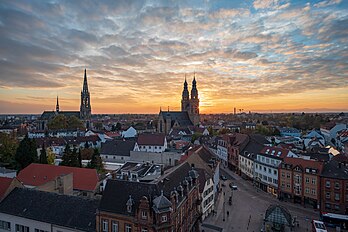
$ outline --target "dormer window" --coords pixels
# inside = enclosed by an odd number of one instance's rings
[[[162,215],[161,220],[163,222],[167,222],[167,215]]]
[[[142,211],[142,216],[141,214],[142,219],[147,219],[147,212],[146,211]]]

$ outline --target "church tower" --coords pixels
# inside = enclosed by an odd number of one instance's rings
[[[86,69],[85,70],[84,77],[83,88],[81,92],[81,98],[80,113],[80,117],[83,119],[89,119],[91,116],[91,111],[90,98],[90,94],[88,90],[87,78]]]
[[[189,96],[188,85],[186,79],[186,74],[185,77],[184,88],[182,94],[181,107],[181,111],[185,111],[189,112],[190,108],[190,101]]]
[[[59,111],[59,105],[58,96],[57,94],[56,108],[56,112],[58,115]]]
[[[199,113],[199,103],[198,92],[196,84],[195,74],[194,73],[194,78],[192,82],[191,97],[190,102],[189,106],[190,105],[189,115],[191,120],[195,126],[199,125],[200,120]]]

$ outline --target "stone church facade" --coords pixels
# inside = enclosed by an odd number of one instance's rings
[[[46,130],[47,128],[48,121],[52,119],[56,116],[59,115],[63,115],[67,117],[75,116],[76,117],[82,120],[85,124],[86,128],[90,128],[91,111],[90,94],[88,88],[86,69],[85,68],[83,86],[81,93],[81,96],[80,111],[61,111],[59,107],[59,102],[58,97],[57,95],[56,110],[54,111],[45,111],[41,114],[40,118],[37,122],[37,129],[40,130]]]
[[[161,133],[169,134],[172,128],[184,128],[190,126],[198,126],[200,121],[199,110],[199,102],[197,86],[196,80],[194,74],[194,78],[192,82],[191,97],[189,93],[186,78],[185,79],[184,86],[182,94],[181,107],[181,111],[164,111],[160,110],[157,131]]]

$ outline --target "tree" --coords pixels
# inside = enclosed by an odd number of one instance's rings
[[[46,150],[44,143],[43,143],[40,153],[40,155],[39,160],[41,164],[46,164],[48,163],[47,159],[47,155]]]
[[[74,147],[72,151],[71,150],[69,145],[67,144],[65,148],[64,153],[62,159],[61,165],[66,166],[75,167],[79,167],[79,163],[78,158],[77,149]]]
[[[34,139],[29,139],[27,135],[25,137],[20,143],[16,151],[15,160],[17,161],[17,165],[19,169],[22,169],[26,167],[30,164],[38,161],[38,157],[36,147],[36,143]]]
[[[52,148],[47,148],[47,163],[50,164],[54,164],[54,163],[56,156],[51,149]]]
[[[119,131],[122,129],[122,126],[120,122],[117,122],[116,126],[116,130]]]
[[[84,147],[86,149],[90,148],[89,147],[88,141],[86,141]]]
[[[95,148],[91,159],[87,166],[88,168],[97,169],[98,173],[103,172],[106,170],[104,170],[104,166],[102,160],[100,156],[99,150],[96,148]]]
[[[81,169],[82,165],[82,162],[81,149],[79,149],[78,154],[78,158],[79,166]]]
[[[18,145],[17,141],[11,136],[7,134],[3,133],[0,133],[0,163],[5,166],[11,168],[15,168],[15,156]]]
[[[81,120],[75,116],[70,116],[69,118],[68,116],[67,123],[67,129],[79,129],[84,130],[85,128]]]
[[[49,121],[48,125],[47,125],[50,130],[54,130],[67,129],[67,119],[64,115],[60,114],[56,116],[51,120]]]

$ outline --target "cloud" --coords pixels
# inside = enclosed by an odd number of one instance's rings
[[[222,104],[231,99],[256,98],[265,98],[316,90],[325,90],[330,91],[334,88],[348,88],[347,77],[347,41],[348,9],[340,8],[339,1],[323,1],[314,5],[284,0],[253,0],[252,10],[244,1],[240,1],[237,7],[225,7],[209,2],[197,4],[179,2],[155,1],[61,1],[53,2],[9,1],[0,1],[0,92],[5,89],[14,94],[31,91],[32,95],[45,97],[44,93],[58,91],[62,98],[73,99],[65,103],[73,109],[78,102],[83,75],[83,69],[87,67],[93,106],[99,112],[108,109],[107,104],[111,106],[110,111],[129,108],[133,113],[137,108],[148,109],[153,105],[157,111],[159,105],[177,107],[180,103],[182,84],[185,74],[192,80],[193,71],[197,73],[199,93],[202,97],[202,105],[214,107],[214,103]],[[15,99],[19,103],[25,102],[26,95]],[[336,8],[330,7],[335,3]]]
[[[343,0],[324,0],[326,1],[322,1],[316,4],[314,4],[314,7],[321,8],[321,7],[325,7],[338,4]]]

